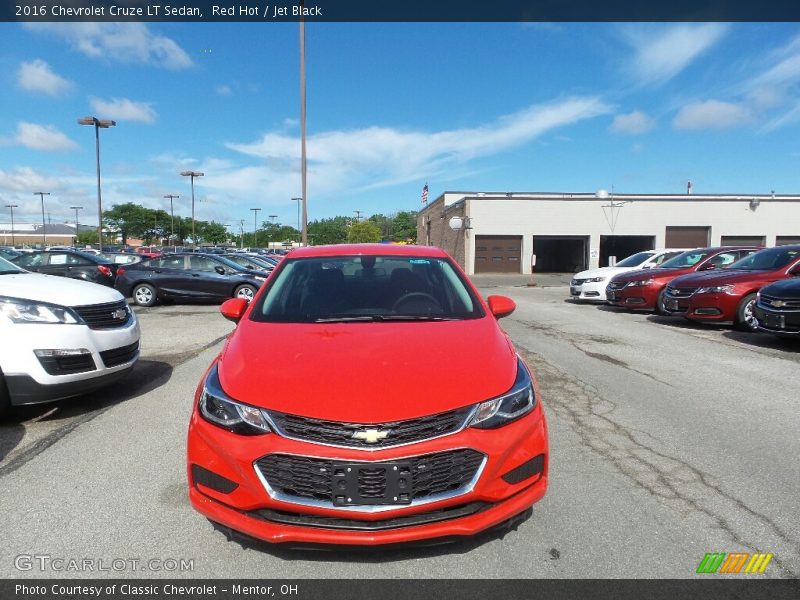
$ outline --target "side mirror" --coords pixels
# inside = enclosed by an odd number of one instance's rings
[[[716,268],[716,265],[713,263],[707,263],[699,268],[698,270],[701,271],[711,270]]]
[[[214,269],[217,273],[221,275],[225,275],[226,272],[224,267],[220,266],[215,266]]]
[[[235,323],[238,323],[244,314],[248,306],[247,300],[243,298],[231,298],[222,303],[220,310],[221,314],[227,319]]]
[[[515,301],[507,297],[498,295],[493,295],[486,298],[491,312],[498,319],[507,316],[513,313],[516,307]]]

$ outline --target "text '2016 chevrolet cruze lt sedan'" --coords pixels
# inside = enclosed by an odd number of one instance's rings
[[[547,429],[536,380],[496,321],[516,308],[512,299],[490,295],[485,303],[460,269],[444,251],[434,248],[361,244],[297,249],[288,255],[250,305],[238,297],[222,304],[221,313],[239,324],[198,385],[188,438],[188,472],[191,504],[201,513],[222,526],[266,541],[347,544],[382,544],[471,535],[521,516],[546,493],[548,466]]]

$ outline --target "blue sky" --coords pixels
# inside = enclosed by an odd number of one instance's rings
[[[800,27],[796,24],[543,24],[531,23],[357,24],[311,23],[306,26],[309,178],[309,219],[419,209],[421,188],[428,181],[431,199],[446,190],[591,192],[604,187],[622,193],[682,193],[691,179],[695,193],[800,193]],[[8,222],[7,204],[19,204],[14,216],[27,222],[41,219],[38,191],[50,191],[45,207],[54,223],[74,220],[70,205],[84,205],[81,221],[96,222],[94,131],[75,122],[84,115],[115,119],[118,127],[100,132],[104,207],[129,201],[169,209],[165,194],[180,194],[175,214],[190,215],[190,186],[178,172],[191,168],[207,174],[196,181],[197,217],[225,223],[252,222],[251,207],[260,207],[262,221],[274,214],[281,223],[295,225],[300,184],[298,24],[294,23],[131,23],[25,24],[1,23],[0,28],[0,221]]]

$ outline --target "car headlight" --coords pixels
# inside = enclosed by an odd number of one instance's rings
[[[728,285],[723,285],[706,287],[702,287],[698,289],[696,293],[700,294],[707,293],[727,293],[733,290],[735,286],[731,284],[726,284]]]
[[[536,401],[531,378],[522,360],[517,358],[517,373],[515,381],[510,390],[501,396],[479,404],[474,416],[470,422],[469,426],[484,429],[491,429],[503,426],[520,418],[527,414],[534,408]]]
[[[651,279],[639,280],[635,280],[628,283],[628,286],[636,287],[639,286],[646,286],[650,285],[654,282],[654,278],[649,278]]]
[[[217,364],[215,365],[204,382],[199,401],[200,414],[206,420],[231,432],[243,435],[259,435],[272,431],[261,409],[236,402],[229,398],[222,389],[219,381]]]
[[[607,278],[603,277],[597,277],[593,278],[590,278],[585,280],[585,282],[590,283],[603,282]]]
[[[22,299],[0,297],[0,313],[15,323],[83,324],[82,319],[69,308],[53,304],[36,302]]]

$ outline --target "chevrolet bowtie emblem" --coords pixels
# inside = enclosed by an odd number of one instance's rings
[[[369,444],[373,444],[388,437],[389,432],[388,430],[384,431],[380,431],[376,429],[367,429],[369,430],[358,431],[354,433],[352,437],[355,439],[361,440]]]
[[[786,306],[786,302],[781,300],[773,300],[771,303],[772,306],[778,308]]]

